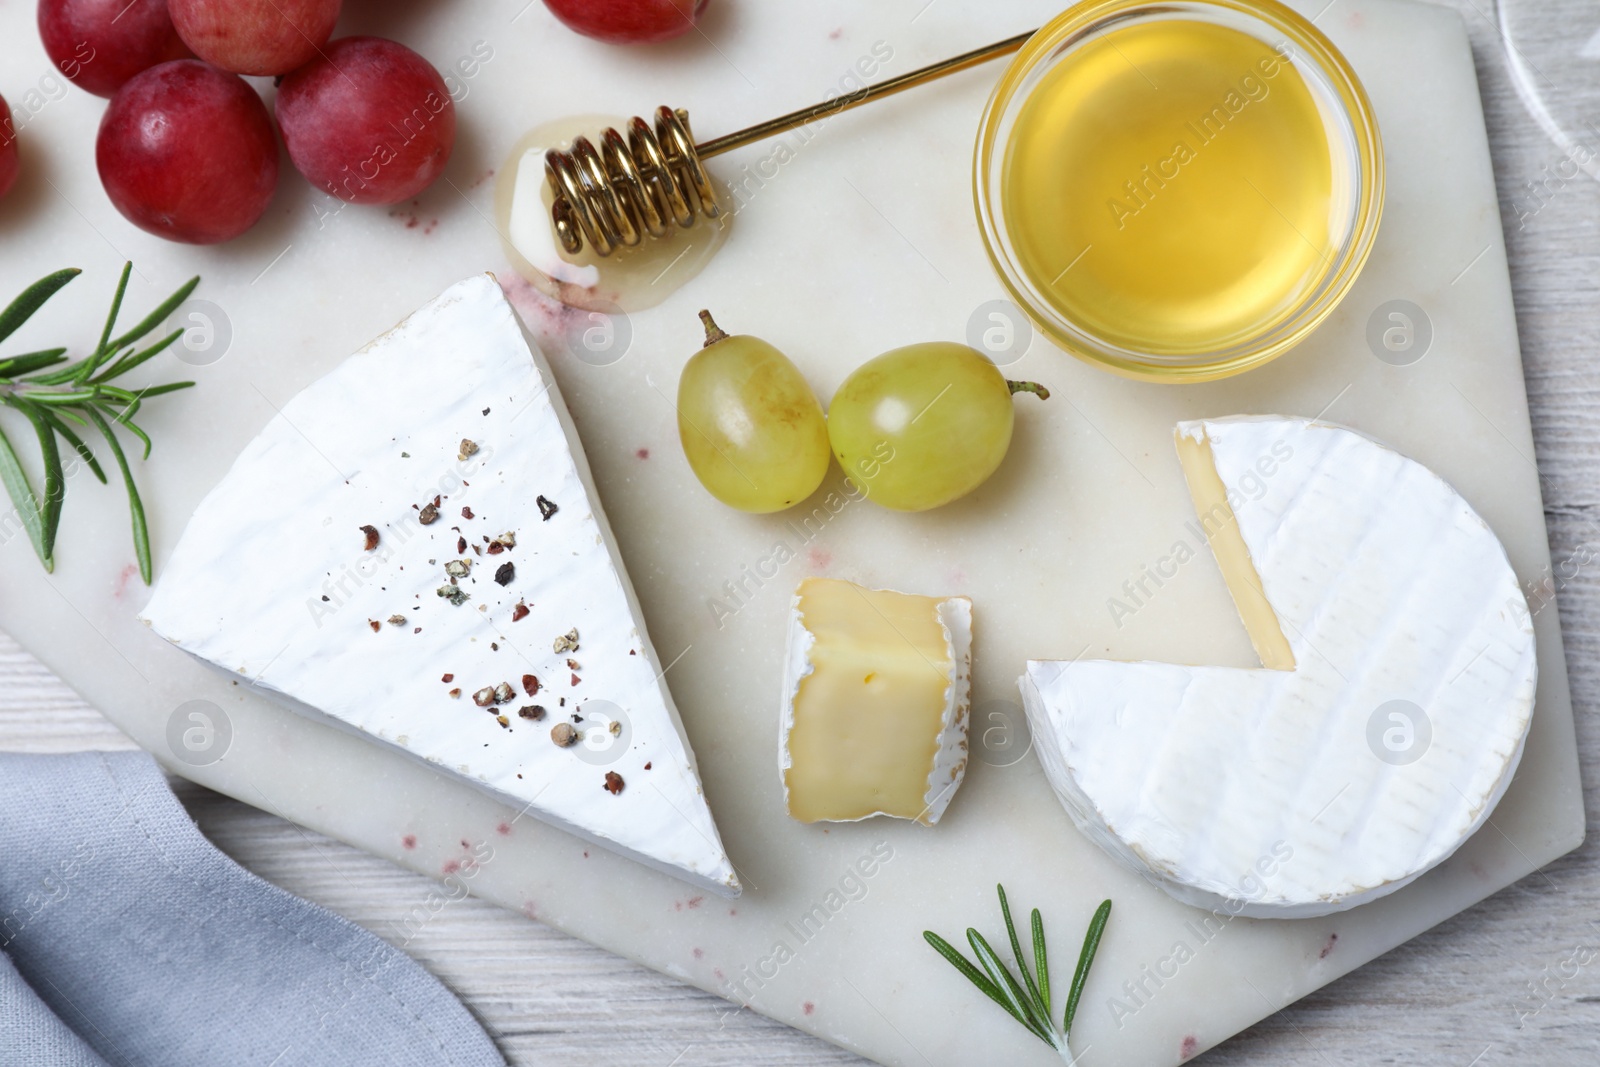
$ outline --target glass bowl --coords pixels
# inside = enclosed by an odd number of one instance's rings
[[[1268,362],[1307,336],[1346,295],[1370,253],[1382,213],[1384,178],[1381,140],[1370,102],[1348,62],[1310,22],[1275,0],[1085,0],[1042,27],[1016,56],[992,93],[980,127],[975,153],[974,197],[989,256],[1008,291],[1046,336],[1080,359],[1126,376],[1160,382],[1198,382],[1231,376]],[[1272,124],[1227,140],[1225,126],[1254,105],[1249,122],[1299,121],[1280,142]],[[1217,93],[1216,107],[1160,115],[1151,110],[1201,98],[1193,93]],[[1269,206],[1286,227],[1274,238],[1289,257],[1257,254],[1275,225]],[[1221,55],[1256,56],[1242,72],[1205,66]],[[1284,148],[1239,157],[1241,137]],[[1277,192],[1290,187],[1297,215],[1278,210]],[[1258,226],[1228,229],[1241,208]],[[1226,49],[1185,49],[1190,42],[1215,42]],[[1199,120],[1175,134],[1178,114]],[[1181,138],[1165,158],[1155,149]],[[1131,180],[1114,185],[1121,164]],[[1130,69],[1150,85],[1147,98]],[[1049,181],[1059,160],[1060,187]],[[1279,103],[1262,104],[1276,88]]]

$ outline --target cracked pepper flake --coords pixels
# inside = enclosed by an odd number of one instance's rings
[[[444,567],[445,571],[451,578],[463,578],[468,576],[473,562],[468,559],[449,560]]]
[[[567,633],[554,639],[553,646],[554,652],[558,654],[569,651],[576,652],[579,648],[579,637],[578,632],[575,627]]]
[[[366,551],[372,551],[377,548],[380,540],[379,531],[373,526],[369,524],[359,527],[360,531],[364,534],[364,547]]]
[[[613,795],[620,795],[625,786],[624,778],[615,772],[609,771],[605,773],[604,788]]]
[[[506,587],[515,578],[515,569],[514,564],[510,562],[506,562],[497,568],[495,572],[494,579],[496,583]]]
[[[494,696],[497,703],[505,703],[510,701],[514,698],[515,694],[511,685],[505,681],[497,685],[494,689]]]
[[[495,702],[495,688],[491,686],[487,686],[478,690],[473,693],[473,700],[476,705],[480,707],[488,707]]]
[[[579,738],[579,733],[574,727],[567,723],[558,723],[551,729],[551,739],[559,747],[569,747],[577,742]]]
[[[546,710],[543,706],[537,705],[528,705],[520,708],[518,713],[520,717],[536,721],[545,718]]]
[[[528,608],[524,603],[519,601],[513,608],[512,617],[512,622],[517,622],[524,618],[530,613]]]
[[[540,688],[540,683],[538,679],[534,674],[529,673],[522,676],[521,681],[524,690],[528,696],[532,696],[536,695]]]
[[[478,445],[470,439],[462,439],[459,446],[458,456],[458,460],[463,461],[467,460],[471,456],[477,454],[480,450]]]
[[[542,495],[536,497],[536,503],[541,515],[542,521],[549,521],[559,510],[559,506]]]
[[[405,625],[407,621],[405,616],[398,614],[392,614],[387,620],[388,623],[397,627]]]
[[[436,591],[437,596],[449,600],[454,606],[459,606],[469,599],[469,594],[458,586],[454,585],[442,585]]]

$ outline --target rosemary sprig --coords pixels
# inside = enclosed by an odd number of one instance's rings
[[[1112,903],[1109,899],[1101,902],[1089,924],[1069,989],[1059,1031],[1051,1020],[1051,991],[1041,913],[1037,908],[1031,913],[1032,966],[1025,960],[1003,885],[996,886],[1012,953],[1022,977],[1020,984],[979,931],[969,927],[966,935],[977,961],[977,966],[935,932],[923,931],[925,940],[977,988],[1004,1009],[1035,1036],[1056,1050],[1069,1065],[1075,1062],[1069,1046],[1070,1035],[1086,981],[1110,914]]]
[[[140,496],[115,427],[125,429],[143,444],[142,457],[147,459],[153,446],[147,433],[133,421],[144,400],[193,386],[193,382],[172,383],[131,391],[109,383],[170,347],[184,333],[180,328],[140,350],[135,344],[153,332],[192,292],[200,280],[193,277],[131,329],[113,337],[132,267],[130,262],[123,269],[98,344],[89,355],[69,363],[65,347],[0,358],[0,405],[18,412],[27,420],[37,437],[43,470],[43,495],[36,493],[13,444],[0,426],[0,479],[46,571],[53,571],[55,545],[67,482],[57,438],[65,442],[103,485],[108,481],[104,470],[85,440],[67,424],[95,430],[104,438],[120,470],[128,494],[135,550],[142,578],[147,585],[153,576],[147,522]],[[0,313],[1,343],[81,271],[70,268],[54,272],[33,284]]]

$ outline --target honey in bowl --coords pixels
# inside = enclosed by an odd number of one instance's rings
[[[1048,335],[1074,353],[1130,375],[1165,380],[1202,380],[1237,372],[1280,353],[1314,327],[1341,298],[1366,258],[1381,210],[1381,152],[1364,93],[1331,45],[1287,7],[1255,0],[1152,4],[1121,2],[1082,3],[1039,32],[1003,78],[980,135],[977,172],[980,221],[1001,277]]]

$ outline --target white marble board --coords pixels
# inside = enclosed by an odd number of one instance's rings
[[[1214,564],[1198,560],[1117,627],[1106,601],[1168,550],[1192,514],[1169,438],[1177,419],[1250,411],[1327,416],[1389,441],[1450,479],[1497,530],[1531,590],[1551,574],[1498,213],[1468,40],[1455,13],[1401,0],[1297,3],[1345,50],[1373,96],[1386,142],[1390,195],[1375,254],[1355,289],[1318,335],[1272,366],[1233,381],[1181,389],[1126,382],[1085,367],[1037,340],[1012,369],[1050,384],[1055,400],[1021,406],[1017,439],[1002,473],[969,500],[912,518],[854,504],[798,533],[793,516],[734,515],[697,489],[677,447],[670,396],[708,304],[728,328],[761,334],[795,356],[823,397],[863,358],[910,340],[964,337],[972,311],[999,295],[970,212],[969,159],[975,124],[998,68],[981,69],[829,122],[814,139],[747,149],[712,168],[745,190],[733,238],[707,271],[657,309],[631,315],[626,354],[604,367],[571,358],[563,339],[574,318],[514,285],[517,306],[545,345],[581,432],[654,637],[691,734],[714,812],[748,891],[726,903],[511,813],[399,755],[294,716],[168,647],[133,621],[142,600],[118,490],[72,481],[55,576],[41,572],[24,537],[0,533],[0,624],[178,773],[438,878],[452,873],[482,896],[724,995],[745,967],[773,974],[746,986],[751,1007],[888,1064],[1051,1063],[1056,1057],[963,983],[921,943],[921,929],[999,931],[992,885],[1002,879],[1018,903],[1044,909],[1055,959],[1068,959],[1094,902],[1111,895],[1118,905],[1080,1015],[1076,1043],[1086,1064],[1170,1064],[1197,1053],[1577,846],[1584,827],[1557,613],[1537,595],[1541,677],[1536,718],[1521,772],[1489,825],[1442,868],[1395,896],[1343,916],[1289,923],[1205,920],[1117,867],[1071,829],[1031,756],[980,759],[937,830],[881,820],[823,830],[784,817],[774,755],[782,630],[790,588],[807,572],[974,598],[978,621],[975,680],[979,710],[1020,718],[1013,683],[1024,658],[1086,654],[1250,666],[1253,657]],[[196,369],[166,360],[153,375],[193,374],[201,387],[147,411],[158,450],[142,471],[159,569],[194,505],[287,397],[450,283],[479,269],[507,272],[490,223],[491,172],[522,129],[561,113],[639,113],[662,102],[687,107],[706,137],[850,86],[858,60],[887,52],[875,76],[887,76],[1041,22],[1057,5],[1040,3],[716,4],[703,36],[646,52],[610,49],[566,34],[535,1],[352,3],[339,31],[392,35],[453,70],[462,130],[447,181],[398,211],[338,207],[288,174],[266,221],[243,239],[213,250],[169,245],[132,229],[108,205],[92,169],[100,100],[53,84],[26,4],[0,9],[0,72],[31,162],[0,210],[0,293],[68,263],[87,272],[12,343],[31,348],[89,336],[123,257],[137,262],[129,307],[148,306],[195,271],[232,336],[223,358]],[[1364,340],[1370,314],[1392,298],[1420,305],[1433,327],[1430,352],[1410,367],[1380,363]],[[166,740],[173,712],[190,699],[215,702],[232,732],[225,756],[204,767],[181,763]],[[858,884],[846,878],[857,858],[892,853]],[[828,916],[802,941],[793,925],[820,903]]]

